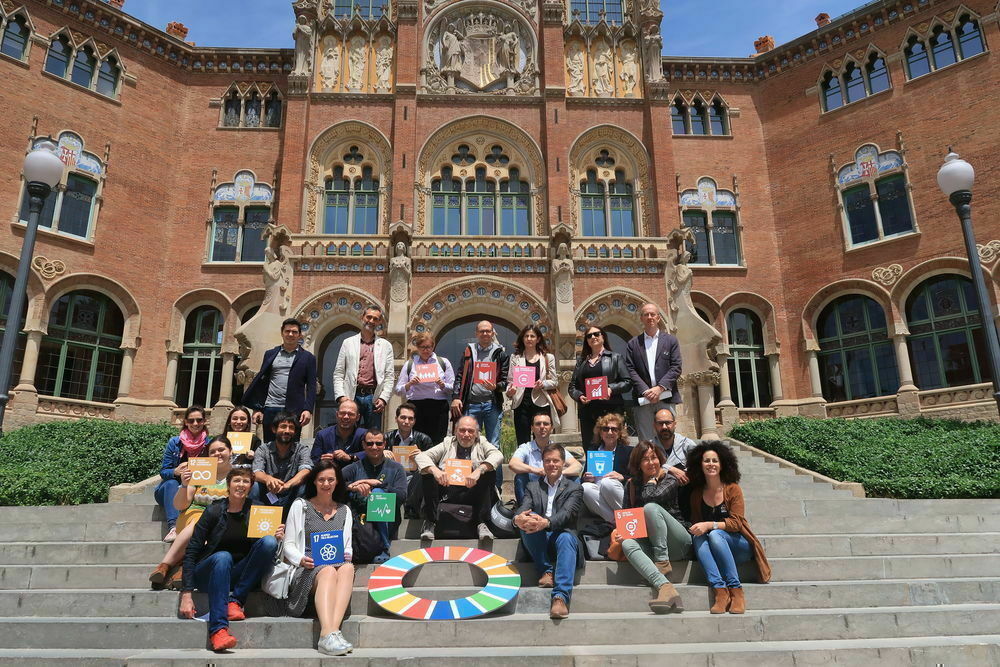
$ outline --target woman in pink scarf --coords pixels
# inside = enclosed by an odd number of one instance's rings
[[[165,447],[160,472],[161,480],[153,495],[165,512],[168,531],[162,541],[173,542],[176,537],[175,525],[179,513],[174,507],[174,497],[180,485],[180,476],[187,467],[187,459],[194,457],[205,456],[208,442],[207,422],[204,408],[200,406],[191,406],[185,411],[182,429],[179,435],[171,438]]]

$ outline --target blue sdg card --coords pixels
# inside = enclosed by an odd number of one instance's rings
[[[315,533],[311,533],[311,548],[314,565],[333,565],[345,563],[344,551],[343,536],[343,531],[331,531],[333,532]]]
[[[600,478],[613,471],[614,461],[614,452],[599,450],[597,451],[591,451],[587,452],[587,471],[594,475],[595,477]]]

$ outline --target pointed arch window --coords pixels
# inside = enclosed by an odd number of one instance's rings
[[[832,111],[842,106],[844,102],[840,78],[832,72],[827,72],[822,83],[821,87],[823,95],[824,111]]]
[[[958,61],[955,45],[950,32],[939,26],[932,33],[930,39],[930,45],[934,68],[937,69],[953,64]]]
[[[872,95],[889,89],[891,86],[888,70],[884,58],[874,52],[869,58],[866,67],[866,72],[868,79],[868,87]]]
[[[971,280],[963,276],[945,275],[927,279],[907,298],[906,315],[909,332],[908,344],[916,385],[924,390],[965,385],[992,381],[982,324],[982,316]]]
[[[78,50],[74,59],[71,81],[86,88],[90,88],[93,82],[95,67],[97,61],[90,46],[86,46]]]
[[[753,312],[747,309],[736,309],[727,315],[727,327],[730,358],[727,365],[733,396],[738,407],[745,408],[764,408],[769,406],[772,401],[769,364],[764,352],[764,339],[760,318]]]
[[[248,128],[256,128],[261,126],[261,99],[258,93],[255,91],[251,93],[246,101],[244,120],[244,126]]]
[[[606,236],[627,238],[637,236],[636,209],[634,186],[629,180],[624,169],[616,168],[610,173],[601,178],[596,169],[589,169],[586,173],[586,178],[581,182],[579,191],[582,232],[584,236]],[[595,162],[602,169],[615,167],[615,159],[606,151],[602,151]]]
[[[0,39],[0,52],[18,60],[25,60],[30,32],[27,21],[23,16],[16,14],[6,19],[6,25],[0,13],[0,26],[2,26],[2,39]]]
[[[690,133],[694,135],[707,135],[709,126],[707,119],[707,114],[704,102],[697,98],[692,104],[690,108]]]
[[[475,170],[475,178],[467,180],[464,198],[467,222],[466,227],[466,233],[470,235],[496,235],[496,225],[495,210],[496,206],[495,183],[486,179],[486,170],[483,166]]]
[[[178,361],[174,400],[177,405],[195,405],[212,406],[218,402],[221,385],[222,366],[221,347],[223,339],[223,317],[220,311],[213,306],[201,306],[189,313],[185,320],[183,352]]]
[[[56,76],[64,78],[66,76],[72,51],[68,38],[64,36],[60,36],[52,40],[47,56],[45,66],[45,71]]]
[[[739,266],[743,265],[738,221],[736,195],[733,191],[718,189],[714,180],[710,178],[703,178],[699,180],[697,189],[687,190],[682,193],[680,200],[682,222],[684,227],[692,231],[695,241],[687,244],[687,250],[691,253],[690,264]]]
[[[583,228],[583,236],[607,236],[607,227],[604,203],[605,197],[605,184],[597,180],[597,171],[592,169],[587,171],[587,178],[581,185],[581,204]]]
[[[113,57],[109,57],[101,63],[98,74],[97,83],[97,92],[108,97],[116,97],[117,93],[120,74],[120,70],[117,60]]]
[[[256,129],[267,128],[276,128],[281,127],[283,103],[280,91],[270,83],[259,83],[241,87],[234,84],[223,97],[219,120],[219,127]]]
[[[275,128],[280,127],[282,115],[282,101],[276,89],[269,94],[265,103],[265,126]]]
[[[855,155],[855,160],[840,169],[837,176],[838,190],[841,198],[846,238],[849,248],[885,239],[913,233],[916,229],[905,167],[901,154],[895,151],[879,152],[876,146],[868,144],[858,149]]]
[[[527,236],[531,234],[530,223],[530,188],[528,182],[520,179],[520,173],[518,169],[514,168],[509,170],[508,179],[500,184],[501,235],[510,236]]]
[[[854,294],[840,297],[823,309],[816,323],[820,349],[818,359],[824,399],[835,402],[895,394],[899,386],[896,357],[892,342],[889,337],[884,310],[877,302],[866,296]]]
[[[212,217],[209,221],[209,245],[207,258],[209,262],[239,262],[244,263],[263,262],[266,245],[263,234],[271,220],[271,207],[273,203],[273,191],[269,184],[257,182],[253,172],[244,170],[237,173],[233,182],[220,185],[216,188],[213,203]]]
[[[453,177],[453,171],[451,167],[443,167],[439,178],[432,180],[432,204],[433,210],[432,233],[436,235],[443,235],[456,236],[461,234],[462,226],[462,218],[461,181]]]
[[[961,17],[956,32],[958,38],[960,58],[964,59],[976,55],[985,51],[985,47],[980,28],[978,22],[967,14]]]
[[[609,184],[610,191],[609,204],[611,227],[611,236],[618,237],[636,237],[634,214],[634,198],[632,185],[627,182],[624,171],[619,169],[615,171],[615,180]]]
[[[354,234],[376,235],[378,232],[379,181],[373,178],[373,169],[369,165],[362,168],[362,177],[355,183],[354,205]]]
[[[915,79],[931,72],[931,65],[927,49],[924,43],[917,36],[913,36],[908,40],[908,45],[904,50],[907,71],[909,79]]]
[[[852,62],[845,67],[843,76],[846,95],[846,102],[851,103],[860,100],[867,96],[867,91],[862,69]]]
[[[729,135],[729,126],[727,110],[721,100],[717,99],[708,107],[711,133],[714,136],[724,136]]]
[[[678,98],[671,107],[671,114],[672,130],[674,135],[679,135],[688,134],[687,123],[687,107],[682,100]]]

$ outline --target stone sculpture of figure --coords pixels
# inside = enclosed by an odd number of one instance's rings
[[[567,244],[564,242],[559,244],[556,253],[556,258],[552,260],[551,271],[553,282],[553,286],[557,299],[561,303],[572,303],[573,297],[573,277],[574,263],[570,255],[569,249]]]
[[[294,32],[296,64],[292,74],[297,75],[308,75],[312,70],[313,40],[313,29],[308,23],[308,18],[303,15],[298,16]]]
[[[408,289],[410,282],[412,262],[408,256],[406,246],[401,240],[395,244],[395,255],[390,261],[390,296],[393,301],[400,302],[404,302],[408,300]]]
[[[456,72],[460,71],[464,60],[464,46],[462,37],[457,27],[453,24],[447,27],[442,35],[441,42],[442,47],[441,68],[442,72]]]
[[[391,83],[391,73],[393,52],[391,39],[387,36],[384,36],[379,40],[376,55],[375,67],[376,83],[376,91],[389,91]]]
[[[502,71],[507,72],[517,72],[519,63],[519,36],[510,23],[504,25],[503,31],[497,38],[497,61]]]
[[[567,60],[567,71],[569,80],[568,93],[572,96],[581,96],[585,94],[584,76],[585,64],[584,52],[578,42],[573,42],[570,48]]]
[[[624,92],[626,97],[633,97],[637,79],[638,73],[637,53],[634,44],[629,42],[622,46],[622,65],[619,77],[623,83]]]
[[[264,249],[265,260],[263,269],[265,289],[265,296],[262,306],[269,304],[276,304],[279,314],[286,317],[291,308],[290,297],[287,292],[291,284],[292,274],[291,264],[287,256],[288,246],[276,244],[276,249],[270,245]]]
[[[595,94],[602,97],[612,97],[614,93],[613,80],[613,66],[611,50],[607,44],[602,42],[595,48],[594,72],[593,87]]]
[[[658,82],[663,80],[662,65],[661,55],[663,42],[659,31],[659,27],[655,25],[651,25],[646,32],[643,43],[645,72],[646,80],[650,82]]]
[[[333,37],[328,37],[323,40],[324,46],[324,51],[322,63],[320,67],[320,75],[323,90],[332,90],[336,88],[339,78],[341,62],[341,55],[338,40]]]
[[[350,70],[350,75],[348,86],[351,90],[356,91],[360,90],[363,85],[367,60],[367,45],[365,40],[361,35],[357,35],[350,40],[350,52],[349,56]]]

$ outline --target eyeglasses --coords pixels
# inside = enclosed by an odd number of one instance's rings
[[[585,337],[588,339],[597,337],[602,336],[602,332],[596,331],[594,332],[587,333]]]
[[[204,418],[189,418],[184,421],[189,424],[194,424],[206,422]]]
[[[604,432],[618,432],[621,430],[620,427],[610,426],[605,426],[600,429]]]

